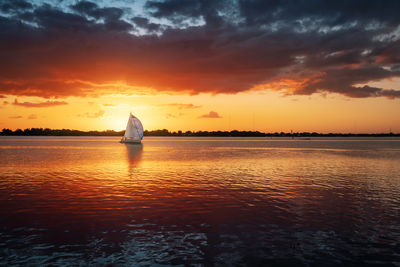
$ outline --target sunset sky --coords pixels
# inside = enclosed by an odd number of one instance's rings
[[[0,127],[9,129],[40,127],[88,130],[124,130],[130,111],[139,118],[147,130],[164,129],[175,130],[257,130],[265,132],[296,131],[375,133],[380,132],[400,132],[400,1],[328,1],[202,0],[173,0],[155,1],[127,0],[111,1],[39,0],[35,1],[13,0],[0,0]]]

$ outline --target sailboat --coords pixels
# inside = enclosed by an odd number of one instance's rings
[[[142,124],[139,119],[130,113],[125,133],[120,142],[123,143],[127,143],[140,144],[143,137],[143,128]]]

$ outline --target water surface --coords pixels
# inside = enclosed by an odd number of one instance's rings
[[[0,137],[0,265],[24,264],[35,265],[152,265],[297,265],[380,264],[400,266],[400,139],[370,138],[336,138],[301,140],[258,138],[219,138],[145,137],[142,146],[120,144],[117,137]]]

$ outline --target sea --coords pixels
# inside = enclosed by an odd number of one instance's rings
[[[4,137],[0,138],[0,266],[26,265],[33,266],[322,266],[348,265],[353,266],[400,266],[400,138],[295,138],[173,137],[145,137],[142,145],[121,144],[118,137]]]

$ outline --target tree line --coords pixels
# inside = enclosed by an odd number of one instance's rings
[[[361,133],[356,134],[352,133],[328,133],[326,134],[314,132],[295,132],[291,133],[283,132],[265,133],[257,131],[239,131],[237,130],[227,131],[168,131],[166,128],[161,130],[154,130],[150,131],[146,130],[144,132],[144,136],[188,136],[221,137],[381,137],[400,136],[400,133],[377,133],[373,134]],[[11,130],[4,128],[0,133],[0,135],[7,136],[123,136],[125,132],[124,130],[120,131],[109,130],[103,131],[85,131],[66,129],[33,128]]]

